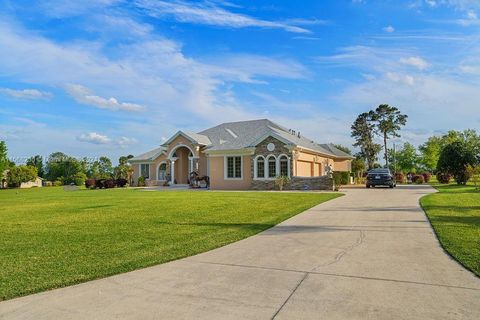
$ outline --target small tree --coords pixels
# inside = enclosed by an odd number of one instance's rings
[[[23,183],[35,180],[38,176],[36,167],[25,165],[21,165],[19,166],[15,166],[10,168],[7,175],[7,182],[10,187],[20,187],[21,183]]]
[[[469,164],[466,168],[466,170],[469,176],[471,176],[471,179],[474,184],[475,188],[475,190],[480,190],[480,164],[476,164],[476,165]]]
[[[351,169],[353,173],[355,176],[355,182],[358,183],[363,174],[366,170],[366,166],[365,161],[364,159],[358,156],[356,158],[352,160],[351,167]]]
[[[286,176],[277,176],[275,180],[275,184],[279,189],[281,191],[283,190],[284,186],[288,183],[290,179]]]
[[[474,166],[477,162],[474,152],[465,142],[461,141],[454,141],[443,148],[440,155],[437,167],[437,171],[440,173],[449,174],[453,175],[458,185],[459,184],[466,184],[470,177],[467,168],[470,165]]]

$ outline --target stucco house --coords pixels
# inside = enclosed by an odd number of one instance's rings
[[[279,176],[288,176],[290,180],[285,189],[331,189],[331,180],[327,175],[328,171],[350,171],[352,156],[336,148],[331,144],[319,144],[293,130],[285,128],[267,119],[224,123],[197,133],[179,131],[159,147],[130,159],[134,169],[133,179],[136,184],[139,176],[144,176],[148,185],[164,185],[167,180],[171,184],[188,184],[189,173],[195,170],[201,175],[209,175],[211,189],[222,190],[274,189],[274,179]]]

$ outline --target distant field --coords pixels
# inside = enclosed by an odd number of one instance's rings
[[[434,184],[432,185],[437,188],[439,192],[434,194],[428,195],[421,199],[421,203],[426,212],[443,247],[455,258],[467,268],[480,276],[480,192],[475,192],[472,185],[464,186]]]
[[[161,263],[200,253],[253,235],[320,203],[341,196],[335,193],[283,193],[261,192],[197,192],[181,191],[151,192],[130,189],[84,190],[67,192],[60,188],[53,187],[25,190],[0,190],[0,300],[69,285]]]

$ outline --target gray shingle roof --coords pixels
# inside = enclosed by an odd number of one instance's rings
[[[351,156],[329,144],[319,144],[308,138],[297,134],[293,134],[287,129],[267,119],[224,123],[209,129],[200,132],[199,134],[206,136],[210,139],[211,143],[207,150],[221,150],[240,149],[249,147],[253,147],[260,142],[259,139],[265,138],[270,135],[279,138],[288,144],[312,150],[322,154],[343,158],[351,158]]]
[[[157,148],[142,154],[129,159],[129,162],[148,161],[152,161],[158,157],[162,152],[166,150],[166,148],[164,147],[161,147]]]

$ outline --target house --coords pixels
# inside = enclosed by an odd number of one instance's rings
[[[352,156],[336,148],[331,144],[319,144],[293,130],[285,128],[267,119],[224,123],[197,133],[179,131],[159,147],[130,159],[134,169],[133,178],[136,184],[139,176],[144,176],[148,185],[162,185],[169,180],[169,184],[187,184],[191,172],[196,171],[201,175],[208,175],[210,179],[210,188],[216,190],[266,190],[274,188],[274,179],[279,176],[286,176],[291,178],[285,189],[331,189],[332,185],[331,180],[328,176],[329,171],[350,171]]]
[[[43,185],[43,179],[39,177],[38,177],[33,180],[28,182],[24,182],[20,184],[20,188],[27,188],[38,187],[42,187]]]

